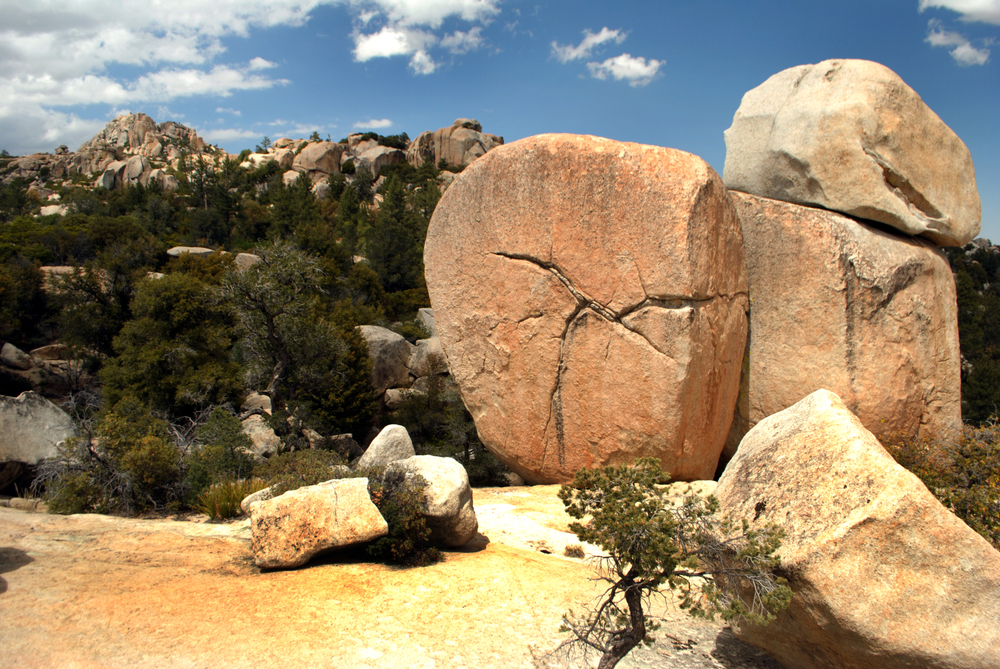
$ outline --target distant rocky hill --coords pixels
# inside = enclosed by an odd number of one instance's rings
[[[280,137],[262,152],[237,155],[228,154],[203,140],[194,129],[172,121],[157,123],[145,113],[118,116],[91,139],[72,152],[65,146],[58,147],[54,154],[40,153],[14,159],[8,162],[0,178],[4,184],[19,178],[31,182],[31,190],[39,191],[43,198],[51,193],[53,187],[67,181],[113,189],[127,185],[157,183],[166,191],[178,188],[176,174],[204,160],[216,166],[226,159],[242,158],[241,166],[253,167],[275,160],[285,171],[285,181],[290,182],[305,173],[317,186],[332,174],[341,174],[349,160],[354,169],[367,168],[376,176],[382,167],[407,161],[419,165],[429,158],[439,165],[443,161],[452,166],[464,166],[505,141],[500,136],[483,133],[481,124],[473,119],[458,118],[451,126],[421,133],[406,150],[380,145],[379,139],[353,133],[342,143]]]

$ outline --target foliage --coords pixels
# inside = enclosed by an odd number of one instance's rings
[[[773,612],[786,608],[792,593],[783,580],[774,573],[779,563],[774,554],[780,545],[781,531],[772,526],[752,530],[744,519],[741,523],[717,518],[718,502],[713,496],[705,500],[690,494],[679,505],[668,502],[665,488],[657,483],[666,477],[655,459],[638,459],[634,465],[579,471],[572,485],[564,485],[559,492],[569,515],[586,523],[574,522],[569,527],[583,541],[599,545],[606,554],[599,561],[599,577],[610,585],[593,609],[581,617],[571,613],[564,617],[564,630],[573,635],[556,650],[569,650],[577,646],[602,653],[599,669],[611,669],[640,643],[653,643],[650,634],[659,627],[648,611],[650,598],[663,585],[679,592],[682,607],[693,615],[709,617],[719,614],[727,621],[742,617],[756,624],[766,624],[773,619]]]
[[[371,266],[378,275],[380,282],[387,292],[396,292],[419,287],[423,274],[423,241],[426,234],[426,225],[407,208],[401,181],[393,174],[382,189],[384,199],[368,234],[365,245],[366,256]]]
[[[243,499],[252,494],[268,487],[267,481],[257,478],[241,480],[232,480],[215,483],[204,492],[198,496],[193,508],[208,515],[213,519],[223,520],[238,517],[242,512],[240,505]]]
[[[39,269],[33,264],[21,259],[14,259],[0,265],[0,341],[13,342],[22,349],[29,350],[45,342],[44,330],[50,317],[47,298],[42,288],[43,277]]]
[[[367,548],[369,554],[381,560],[407,566],[422,566],[439,561],[442,557],[440,552],[430,544],[431,532],[422,511],[424,491],[428,483],[420,476],[408,475],[400,469],[372,468],[360,471],[358,475],[367,476],[369,480],[369,492],[373,502],[388,525],[388,535],[373,542]]]
[[[255,466],[253,472],[253,476],[264,480],[274,487],[274,494],[277,495],[306,486],[315,485],[338,477],[335,467],[344,465],[343,459],[333,451],[317,450],[303,450],[276,455]]]
[[[238,481],[249,477],[255,467],[250,451],[253,444],[249,436],[242,431],[242,426],[238,418],[229,411],[221,407],[214,407],[207,421],[196,429],[196,442],[201,445],[188,456],[188,497],[197,495],[210,486],[230,481]]]
[[[175,414],[184,414],[209,405],[221,404],[234,400],[241,390],[239,365],[231,361],[233,319],[229,311],[217,303],[205,284],[190,275],[176,274],[141,282],[132,305],[134,318],[124,324],[113,344],[117,356],[107,361],[101,373],[107,397],[112,404],[125,395],[131,395],[156,409]]]
[[[895,435],[885,440],[884,445],[899,464],[915,474],[940,501],[975,531],[1000,551],[1000,424],[995,420],[979,428],[966,427],[957,443],[944,443],[901,435]]]
[[[433,377],[427,394],[415,393],[409,395],[393,415],[393,421],[405,427],[410,436],[417,454],[452,457],[463,465],[468,473],[471,484],[475,486],[506,486],[509,469],[487,450],[478,437],[474,422],[464,405],[453,383],[446,387],[440,378]]]

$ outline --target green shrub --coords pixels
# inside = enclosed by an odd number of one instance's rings
[[[898,463],[916,475],[939,500],[968,525],[1000,551],[1000,425],[995,420],[980,428],[966,427],[957,443],[943,443],[901,435],[894,435],[885,440],[884,445]]]
[[[354,161],[349,159],[340,166],[341,173],[347,175],[351,174],[355,174],[356,168]]]
[[[194,508],[208,515],[213,519],[223,520],[239,516],[242,512],[240,505],[243,499],[254,493],[269,487],[265,480],[258,478],[251,479],[226,481],[213,484],[197,498]]]
[[[344,464],[344,460],[336,452],[320,450],[302,450],[276,455],[254,467],[253,476],[267,481],[268,485],[275,486],[275,496],[305,486],[318,484],[339,477],[333,468]]]
[[[367,550],[370,555],[386,562],[408,566],[422,566],[439,561],[442,557],[440,551],[430,544],[431,531],[427,524],[422,509],[423,497],[427,483],[421,476],[409,475],[400,470],[386,470],[382,468],[372,468],[357,474],[368,476],[370,497],[388,524],[388,535],[369,544]]]
[[[189,498],[195,497],[203,492],[210,485],[230,480],[241,480],[250,475],[255,465],[249,451],[252,446],[252,439],[242,431],[242,426],[238,418],[228,411],[218,406],[211,413],[207,422],[196,430],[196,440],[201,446],[192,452],[188,459],[188,476]]]

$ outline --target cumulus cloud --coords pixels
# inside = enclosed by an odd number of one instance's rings
[[[412,72],[421,75],[427,75],[431,74],[438,68],[438,64],[432,58],[425,49],[420,49],[412,55],[409,65]]]
[[[218,143],[242,139],[256,139],[262,137],[258,131],[233,128],[223,128],[221,129],[212,129],[203,131],[199,131],[201,136],[210,143]]]
[[[477,50],[484,45],[484,40],[481,34],[482,26],[476,26],[465,32],[457,31],[444,37],[441,41],[441,46],[456,54],[463,54]]]
[[[366,121],[360,121],[353,124],[353,129],[367,129],[372,130],[389,128],[393,126],[393,122],[389,119],[384,118],[382,119],[375,119],[373,118]]]
[[[552,55],[561,62],[565,63],[590,57],[596,48],[609,42],[622,43],[626,38],[628,34],[620,30],[611,30],[604,26],[599,33],[593,33],[588,30],[583,31],[584,37],[580,44],[575,46],[569,45],[560,45],[555,41],[551,42]]]
[[[616,80],[627,81],[630,86],[636,87],[648,85],[657,75],[660,68],[665,62],[653,59],[647,60],[642,57],[634,57],[627,53],[608,59],[600,63],[590,62],[586,65],[594,78],[603,80],[610,77]]]
[[[242,112],[239,110],[231,108],[217,107],[215,111],[218,113],[227,113],[238,117],[242,115]]]
[[[501,0],[350,0],[352,6],[374,9],[384,16],[390,23],[405,26],[423,26],[438,29],[446,19],[456,17],[469,22],[487,22],[500,11]]]
[[[961,14],[961,20],[969,22],[981,22],[1000,25],[1000,0],[919,0],[919,11],[923,11],[928,8],[945,8]]]
[[[355,60],[362,62],[379,57],[390,57],[400,55],[411,55],[423,50],[437,41],[435,36],[424,31],[384,26],[380,31],[368,35],[354,34],[355,47],[354,52]]]
[[[945,30],[940,22],[936,20],[930,20],[928,30],[928,34],[925,41],[933,46],[949,48],[951,56],[959,64],[964,66],[983,65],[988,61],[990,53],[989,48],[975,48],[966,37],[956,32]]]

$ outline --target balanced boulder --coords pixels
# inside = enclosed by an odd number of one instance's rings
[[[388,534],[388,525],[368,495],[368,478],[334,479],[318,485],[304,487],[248,505],[252,512],[251,522],[252,546],[256,566],[263,568],[287,568],[299,566],[321,553],[374,540]]]
[[[577,135],[540,135],[494,149],[461,172],[435,209],[425,245],[426,276],[437,327],[450,370],[486,447],[528,482],[566,482],[580,469],[656,456],[674,479],[712,479],[728,432],[737,393],[747,325],[747,295],[741,235],[734,208],[718,175],[703,160],[681,151]]]
[[[725,133],[727,152],[723,178],[730,189],[804,205],[813,205],[886,224],[912,235],[922,235],[939,245],[962,245],[974,239],[980,230],[981,208],[971,156],[966,146],[899,76],[883,65],[865,60],[829,60],[813,65],[803,65],[780,72],[745,94],[731,126]]]
[[[393,462],[387,466],[387,472],[398,471],[422,477],[427,484],[423,492],[422,512],[432,533],[431,542],[454,548],[463,545],[475,537],[478,527],[478,522],[473,505],[473,497],[466,469],[453,458],[421,455]]]
[[[898,465],[835,394],[820,389],[789,408],[762,420],[747,434],[714,491],[722,513],[749,521],[751,530],[773,522],[785,531],[779,553],[781,571],[795,594],[789,608],[767,627],[740,624],[736,636],[761,648],[785,666],[800,669],[902,669],[911,667],[981,669],[1000,667],[1000,553],[935,499],[919,479]]]
[[[931,438],[953,438],[961,428],[960,360],[955,284],[946,256],[926,240],[891,233],[832,212],[732,192],[742,227],[751,300],[749,338],[740,395],[725,455],[730,457],[747,431],[765,417],[787,408],[809,393],[822,387],[837,393],[867,428],[882,438],[897,432]]]

